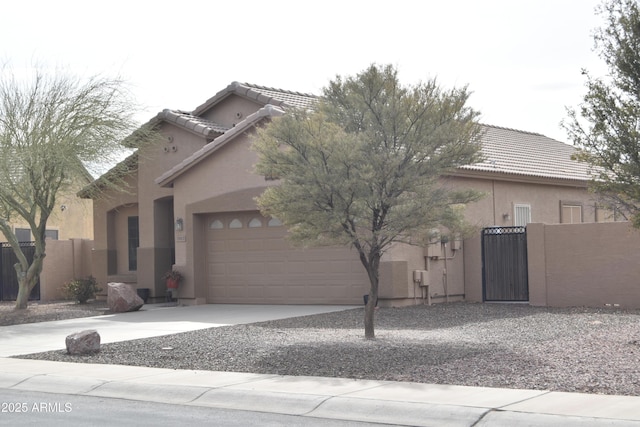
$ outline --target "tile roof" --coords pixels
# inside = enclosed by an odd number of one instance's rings
[[[513,175],[585,181],[591,179],[588,165],[571,159],[571,157],[576,151],[575,147],[544,136],[540,134],[495,126],[483,125],[485,132],[482,138],[482,150],[484,157],[484,161],[474,164],[460,167],[458,171],[485,172],[497,174]]]
[[[165,109],[156,116],[157,118],[177,125],[198,134],[208,137],[213,138],[228,131],[230,128],[200,117],[193,115],[190,113],[178,110]]]
[[[258,102],[264,105],[269,104],[283,108],[290,107],[303,108],[307,109],[312,107],[318,99],[315,95],[272,88],[249,84],[244,84],[237,82],[232,83],[196,108],[191,114],[195,116],[201,115],[218,102],[231,94],[235,94]]]
[[[168,121],[203,136],[213,141],[158,178],[156,182],[161,185],[169,185],[174,179],[210,153],[233,138],[241,130],[266,116],[279,115],[284,113],[288,107],[312,109],[319,98],[315,95],[296,92],[245,83],[233,82],[192,112],[165,109],[150,121]],[[528,177],[558,179],[570,181],[587,181],[591,179],[588,165],[571,159],[576,149],[572,146],[536,133],[489,125],[482,125],[485,131],[481,139],[484,158],[482,162],[458,168],[456,174],[465,175],[503,175],[506,180],[518,177]],[[198,116],[231,94],[251,99],[265,106],[232,128],[226,127]]]
[[[97,197],[98,192],[95,190],[108,187],[110,182],[116,182],[121,178],[131,172],[137,170],[138,164],[138,153],[136,151],[121,161],[99,177],[91,182],[77,193],[78,198],[91,199]]]
[[[244,86],[248,87],[252,90],[271,98],[273,100],[282,101],[285,105],[283,106],[291,106],[300,108],[309,109],[313,108],[319,98],[315,95],[267,87],[244,83]],[[273,102],[269,102],[270,104],[274,104]]]

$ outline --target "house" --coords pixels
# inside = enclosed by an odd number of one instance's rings
[[[58,300],[63,298],[60,288],[63,283],[74,278],[83,278],[92,273],[88,258],[92,244],[93,230],[92,200],[79,198],[76,194],[77,191],[91,182],[90,176],[87,172],[87,176],[70,187],[60,191],[56,199],[56,206],[48,219],[45,234],[47,241],[46,255],[39,283],[32,291],[30,298],[36,300],[45,301]],[[12,266],[18,261],[9,243],[3,242],[1,248],[4,268],[0,268],[0,301],[15,301],[18,291],[16,273]],[[11,218],[10,224],[19,242],[31,242],[35,239],[27,222],[17,215]],[[28,259],[32,259],[34,251],[33,243],[25,243],[23,250]]]
[[[47,221],[46,238],[52,240],[66,240],[74,238],[83,239],[93,239],[93,231],[92,202],[91,200],[79,198],[76,194],[77,191],[91,182],[91,179],[87,179],[71,188],[60,192],[57,196],[57,202],[56,207]],[[34,240],[29,226],[19,215],[11,218],[10,224],[19,242],[29,242]]]
[[[109,197],[94,200],[94,228],[93,273],[100,283],[125,282],[140,288],[150,288],[152,298],[164,298],[166,289],[162,275],[171,268],[179,269],[186,278],[177,293],[181,303],[327,304],[361,304],[369,286],[367,277],[355,251],[349,248],[293,248],[285,239],[287,231],[276,218],[265,218],[257,210],[255,200],[268,186],[278,184],[252,172],[257,156],[250,148],[250,137],[256,125],[267,118],[285,114],[291,108],[310,108],[316,100],[312,95],[234,82],[192,111],[164,110],[151,120],[163,136],[163,141],[141,148],[108,174],[122,174],[129,186],[127,191],[111,193]],[[478,227],[477,236],[462,241],[454,236],[444,239],[438,237],[426,248],[398,244],[387,253],[381,266],[380,305],[407,305],[429,297],[435,301],[482,300],[482,253],[479,236],[481,227],[525,225],[530,222],[556,223],[605,221],[610,219],[608,211],[600,210],[587,190],[587,167],[570,159],[573,147],[537,134],[487,125],[482,148],[487,159],[481,163],[461,168],[442,180],[449,185],[481,189],[487,197],[467,207],[467,218]]]

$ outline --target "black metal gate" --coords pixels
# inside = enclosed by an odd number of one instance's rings
[[[9,243],[3,243],[0,243],[0,301],[16,301],[18,293],[18,287],[17,274],[14,267],[18,260]],[[35,246],[34,242],[21,242],[20,245],[24,254],[27,258],[28,262],[32,262],[35,251]],[[38,282],[29,295],[29,300],[40,300],[40,283]]]
[[[482,230],[483,292],[483,301],[506,301],[516,302],[529,300],[526,227],[490,227]]]

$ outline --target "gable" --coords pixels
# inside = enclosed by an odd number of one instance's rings
[[[256,101],[244,98],[235,94],[231,94],[202,114],[201,117],[224,126],[228,130],[234,127],[248,116],[254,113],[264,106]]]
[[[265,118],[279,116],[286,113],[284,111],[271,105],[266,105],[240,122],[234,127],[227,132],[203,147],[174,166],[155,180],[156,184],[166,187],[171,186],[174,180],[202,161],[216,152],[237,137],[243,135]]]
[[[192,111],[193,116],[205,116],[209,110],[232,94],[254,102],[261,106],[269,104],[285,109],[288,108],[297,108],[312,109],[317,99],[315,95],[249,84],[248,83],[242,84],[238,82],[232,82],[232,83]]]

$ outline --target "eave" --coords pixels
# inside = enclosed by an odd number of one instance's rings
[[[447,176],[487,180],[536,184],[586,188],[588,187],[588,180],[559,177],[536,175],[532,175],[494,171],[463,169],[458,168],[454,171],[447,174]]]

